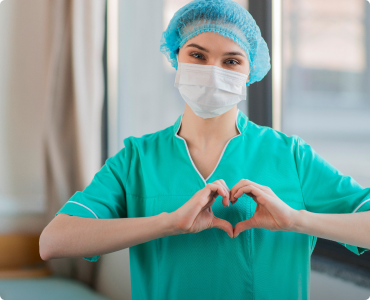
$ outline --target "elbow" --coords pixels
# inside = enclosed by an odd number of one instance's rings
[[[65,257],[66,251],[65,242],[65,228],[67,228],[68,222],[70,219],[63,221],[63,218],[66,218],[64,214],[59,214],[45,227],[40,236],[39,241],[39,254],[42,260],[48,260],[52,259]]]
[[[40,256],[43,261],[46,261],[50,259],[45,252],[41,251],[41,247],[40,249]]]
[[[39,241],[39,254],[42,260],[46,261],[51,259],[65,257],[59,254],[66,252],[61,249],[64,249],[62,236],[60,228],[65,228],[67,224],[63,220],[64,214],[59,214],[44,228],[40,236]]]
[[[45,261],[49,260],[51,258],[47,255],[49,255],[48,252],[46,252],[43,248],[42,250],[40,246],[40,253],[39,253],[42,260]]]
[[[51,259],[53,258],[52,255],[51,251],[52,247],[49,246],[53,243],[51,243],[49,235],[45,232],[45,228],[44,230],[41,234],[39,240],[39,254],[42,260],[46,261]]]

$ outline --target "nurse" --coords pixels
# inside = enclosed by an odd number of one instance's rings
[[[109,159],[84,190],[76,192],[56,214],[55,218],[44,230],[40,238],[40,253],[43,259],[80,256],[89,261],[97,261],[101,255],[129,247],[131,276],[132,299],[263,299],[286,300],[309,299],[310,285],[310,257],[318,237],[336,241],[358,255],[370,249],[370,188],[363,188],[352,178],[343,174],[322,158],[310,145],[297,135],[289,136],[271,128],[255,124],[237,108],[237,103],[246,99],[246,87],[262,79],[270,69],[268,49],[252,16],[240,5],[230,0],[200,0],[190,2],[175,13],[161,40],[161,50],[177,71],[175,85],[186,103],[184,113],[177,118],[173,125],[154,133],[124,139],[125,147]]]

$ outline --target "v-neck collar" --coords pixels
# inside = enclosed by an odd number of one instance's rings
[[[180,128],[180,127],[182,120],[183,114],[180,115],[177,119],[173,126],[173,132],[175,137],[180,139],[183,140],[188,154],[188,156],[194,168],[206,186],[208,179],[213,175],[217,168],[229,143],[232,139],[236,138],[244,134],[247,128],[248,121],[248,117],[241,111],[237,108],[236,121],[236,126],[239,132],[239,135],[237,135],[231,138],[226,144],[213,171],[211,173],[206,179],[204,178],[196,167],[191,157],[186,141],[181,137],[177,134]]]
[[[236,121],[236,125],[240,133],[243,134],[246,130],[247,128],[248,118],[243,112],[238,109],[237,110]],[[179,137],[177,134],[180,128],[182,121],[183,114],[181,114],[177,119],[173,126],[172,125],[173,129],[174,136],[178,136]]]

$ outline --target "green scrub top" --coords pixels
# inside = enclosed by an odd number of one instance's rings
[[[248,179],[262,185],[269,186],[280,199],[296,210],[306,210],[316,213],[350,213],[370,210],[370,188],[363,188],[352,178],[341,173],[315,152],[313,148],[297,135],[290,136],[269,127],[260,126],[250,121],[244,113],[237,109],[236,124],[240,134],[230,139],[223,150],[219,162],[208,178],[204,179],[193,163],[185,140],[177,135],[183,115],[179,116],[174,124],[162,130],[139,137],[131,136],[123,140],[125,147],[108,159],[103,167],[95,175],[91,183],[82,191],[77,191],[58,212],[81,217],[106,219],[146,217],[174,211],[187,202],[194,194],[208,183],[222,178],[230,189],[242,179]],[[290,300],[309,299],[310,287],[310,257],[316,242],[316,237],[300,233],[253,228],[243,232],[235,239],[230,238],[225,231],[215,228],[198,232],[159,238],[129,248],[132,295],[132,299],[187,299],[261,299]],[[257,206],[251,197],[244,195],[233,205],[224,208],[221,196],[217,197],[212,207],[215,216],[227,220],[234,226],[239,222],[251,218]],[[370,249],[340,243],[358,256]],[[98,260],[99,256],[83,258],[90,261]]]

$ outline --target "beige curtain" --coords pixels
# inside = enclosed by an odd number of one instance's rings
[[[46,84],[46,100],[47,104],[44,143],[44,156],[46,181],[47,217],[46,224],[52,220],[55,214],[76,191],[82,191],[91,181],[94,175],[102,167],[101,154],[102,114],[104,93],[103,55],[105,27],[105,0],[50,0],[47,7],[50,27],[49,39],[50,43],[48,62],[48,78]],[[49,266],[55,275],[71,277],[93,286],[97,262],[89,262],[80,257],[78,258],[61,258],[48,261]]]

